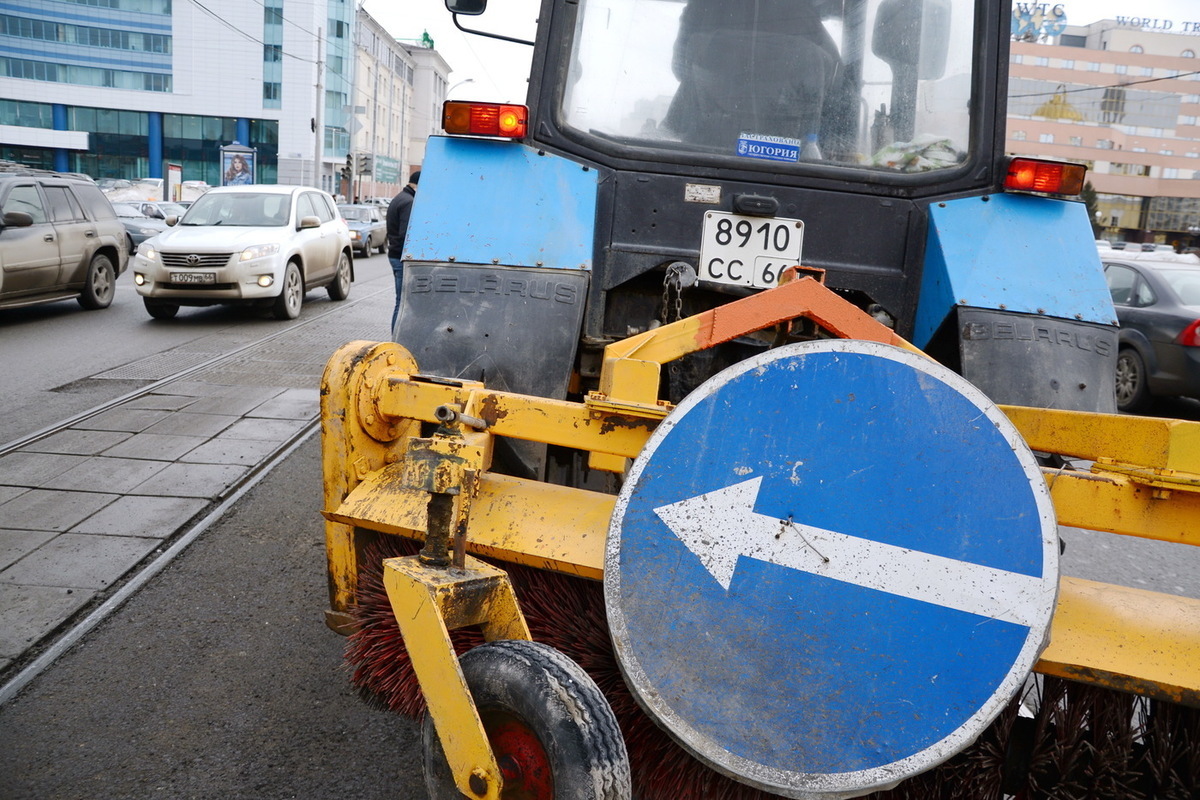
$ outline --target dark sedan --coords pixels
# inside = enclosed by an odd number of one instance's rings
[[[130,255],[132,255],[141,243],[165,230],[167,226],[163,219],[148,216],[140,209],[139,204],[124,202],[114,202],[112,204],[119,220],[125,226]]]
[[[1120,410],[1136,412],[1148,408],[1155,396],[1184,396],[1200,398],[1200,259],[1184,256],[1163,260],[1145,258],[1116,260],[1102,256],[1106,278],[1120,325],[1116,381],[1117,405]]]
[[[344,204],[337,207],[350,230],[353,248],[361,257],[369,257],[373,249],[380,253],[385,252],[387,244],[385,209],[373,204]]]

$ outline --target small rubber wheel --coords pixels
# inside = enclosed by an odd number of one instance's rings
[[[179,304],[152,300],[148,298],[144,298],[144,303],[146,310],[152,318],[160,320],[166,320],[173,319],[179,311]]]
[[[1150,402],[1145,362],[1134,348],[1124,348],[1119,351],[1116,367],[1116,404],[1119,411],[1132,412],[1144,410]]]
[[[385,254],[387,247],[387,242],[386,237],[377,248],[377,252],[380,254]]]
[[[280,293],[275,299],[272,311],[276,319],[283,320],[292,320],[299,316],[304,293],[302,277],[296,262],[289,262],[286,266]]]
[[[369,244],[358,252],[358,256],[362,258],[369,258],[372,253],[372,249]]]
[[[351,266],[349,256],[343,251],[339,256],[337,267],[333,281],[328,285],[327,290],[329,297],[335,301],[345,300],[349,295],[351,283]]]
[[[88,268],[84,289],[78,299],[79,304],[85,309],[92,310],[107,308],[112,302],[115,292],[115,272],[111,260],[103,254],[97,254],[93,258]]]
[[[468,651],[459,660],[503,777],[502,800],[629,800],[632,795],[627,752],[615,716],[596,684],[575,662],[553,648],[537,642],[510,640],[486,643]],[[426,715],[422,729],[425,781],[431,800],[461,800],[462,795],[456,787],[430,716]]]

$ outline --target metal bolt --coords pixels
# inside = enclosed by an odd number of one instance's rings
[[[396,363],[396,358],[394,354],[389,354],[386,359],[387,365],[392,366]]]
[[[1084,318],[1083,317],[1081,313],[1077,313],[1074,315],[1077,320],[1081,320]]]
[[[1044,315],[1045,313],[1045,309],[1043,308],[1038,308],[1036,312],[1040,315]]]
[[[472,792],[479,796],[486,795],[488,783],[486,775],[482,769],[477,769],[469,776],[469,786]]]
[[[375,421],[375,414],[367,414],[364,419],[364,422],[368,425],[373,425]]]

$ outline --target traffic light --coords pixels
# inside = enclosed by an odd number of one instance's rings
[[[359,174],[369,174],[372,172],[373,162],[373,156],[369,154],[359,154],[357,162],[357,170]]]
[[[345,179],[349,180],[352,176],[354,167],[353,154],[347,153],[345,165],[341,168],[341,176]]]

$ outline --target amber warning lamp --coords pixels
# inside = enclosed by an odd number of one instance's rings
[[[1011,191],[1023,191],[1076,196],[1082,192],[1086,170],[1085,166],[1078,164],[1020,157],[1010,159],[1004,187]]]
[[[443,128],[447,133],[469,135],[501,137],[519,139],[526,135],[528,114],[526,106],[462,101],[446,101],[443,106]]]

